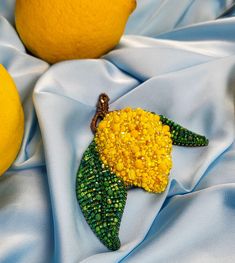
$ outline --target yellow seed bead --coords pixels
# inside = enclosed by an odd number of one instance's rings
[[[170,131],[170,127],[168,125],[164,125],[163,128],[164,133],[165,132],[169,132]]]
[[[130,179],[133,180],[137,179],[136,178],[136,174],[134,170],[130,170],[128,174]]]
[[[146,135],[145,138],[146,141],[150,141],[150,136],[148,135]]]
[[[159,165],[159,169],[164,172],[165,171],[167,170],[167,166],[166,166],[165,162],[161,162]]]
[[[150,127],[148,127],[147,133],[151,135],[153,135],[155,132],[154,128]]]
[[[134,153],[139,152],[139,147],[135,145],[132,147],[132,152]]]
[[[135,161],[135,167],[138,169],[142,169],[143,167],[143,162],[142,161],[138,159],[138,160]]]
[[[103,129],[106,128],[107,124],[105,121],[101,121],[99,124],[99,129]]]
[[[136,125],[134,123],[130,123],[128,126],[131,131],[135,129],[136,129]]]
[[[147,183],[149,180],[149,178],[147,173],[143,173],[142,176],[142,181]]]
[[[122,163],[118,163],[116,167],[116,168],[118,171],[122,171],[124,167]]]
[[[134,138],[137,138],[139,136],[139,132],[137,130],[133,130],[132,129],[131,134]]]
[[[116,155],[116,151],[113,147],[112,149],[110,149],[109,153],[111,156],[115,156]]]
[[[121,175],[124,177],[126,174],[126,172],[125,171],[121,171]]]
[[[156,122],[160,121],[160,116],[159,115],[155,115],[155,120]]]
[[[118,115],[114,115],[113,118],[115,123],[119,123],[120,121],[120,117]]]
[[[127,113],[125,112],[123,112],[122,115],[120,115],[121,120],[125,120],[127,117]]]
[[[144,150],[142,150],[141,153],[142,156],[145,156],[146,155],[146,151]]]
[[[116,132],[120,130],[120,125],[116,123],[115,123],[112,128],[114,132],[115,131]]]
[[[123,110],[126,112],[130,112],[132,110],[130,109],[132,108],[128,107]]]

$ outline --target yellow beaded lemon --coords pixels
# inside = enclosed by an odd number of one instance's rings
[[[172,148],[172,141],[169,126],[163,125],[160,120],[160,116],[139,108],[136,109],[126,108],[121,110],[110,112],[99,124],[97,130],[95,139],[102,163],[108,166],[110,170],[118,176],[122,177],[124,181],[127,185],[132,185],[144,188],[146,191],[158,193],[163,192],[167,186],[169,173],[172,166],[171,154]]]
[[[4,67],[0,63],[0,175],[2,175],[11,165],[14,161],[17,155],[21,145],[24,131],[24,116],[23,111],[18,92],[15,85],[13,80]]]
[[[125,26],[129,16],[136,7],[136,0],[59,0],[16,0],[16,7],[15,12],[16,22],[16,26],[21,38],[28,49],[35,55],[51,63],[69,59],[90,58],[97,58],[104,54],[116,46],[120,39],[124,31]]]

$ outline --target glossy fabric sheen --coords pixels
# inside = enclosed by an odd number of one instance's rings
[[[26,54],[25,49],[13,27],[13,17],[14,1],[0,0],[0,61],[9,71],[17,84],[24,107],[26,122],[25,138],[17,160],[11,168],[0,180],[0,263],[114,263],[118,262],[139,263],[189,263],[231,263],[235,261],[235,147],[234,143],[235,53],[235,18],[231,17],[216,19],[230,7],[233,1],[211,0],[206,1],[198,0],[167,1],[159,0],[139,0],[137,9],[130,19],[124,36],[117,48],[99,59],[66,61],[50,67],[47,63]],[[209,147],[193,148],[173,147],[173,168],[170,174],[170,182],[166,191],[161,195],[147,193],[140,189],[130,189],[120,231],[121,249],[112,253],[100,243],[87,224],[77,203],[75,191],[76,173],[82,156],[92,139],[92,134],[89,127],[90,121],[94,114],[98,95],[105,91],[111,98],[111,109],[120,109],[127,106],[139,107],[162,114],[188,128],[209,138],[210,142]]]

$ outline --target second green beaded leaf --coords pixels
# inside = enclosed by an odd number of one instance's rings
[[[207,146],[209,142],[209,140],[204,136],[193,132],[185,128],[171,120],[162,115],[160,115],[160,119],[162,123],[169,126],[170,127],[170,131],[172,135],[172,141],[174,145],[190,147],[198,147]]]

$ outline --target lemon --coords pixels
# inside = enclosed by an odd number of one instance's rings
[[[0,63],[0,175],[2,175],[11,165],[14,161],[17,155],[20,148],[23,136],[24,128],[24,116],[23,111],[18,93],[15,85],[13,80],[4,67]]]
[[[17,0],[15,12],[16,26],[19,34],[23,42],[30,52],[48,62],[53,63],[64,60],[72,59],[93,58],[98,58],[113,48],[117,45],[123,33],[129,16],[136,7],[136,0]]]
[[[147,191],[157,193],[163,192],[166,188],[170,171],[172,167],[172,159],[171,155],[172,147],[172,141],[170,131],[170,127],[162,124],[159,115],[148,112],[140,108],[134,109],[128,107],[121,110],[110,112],[106,115],[104,119],[100,122],[96,132],[95,141],[102,163],[107,166],[110,170],[118,176],[121,177],[126,185],[141,187]]]

